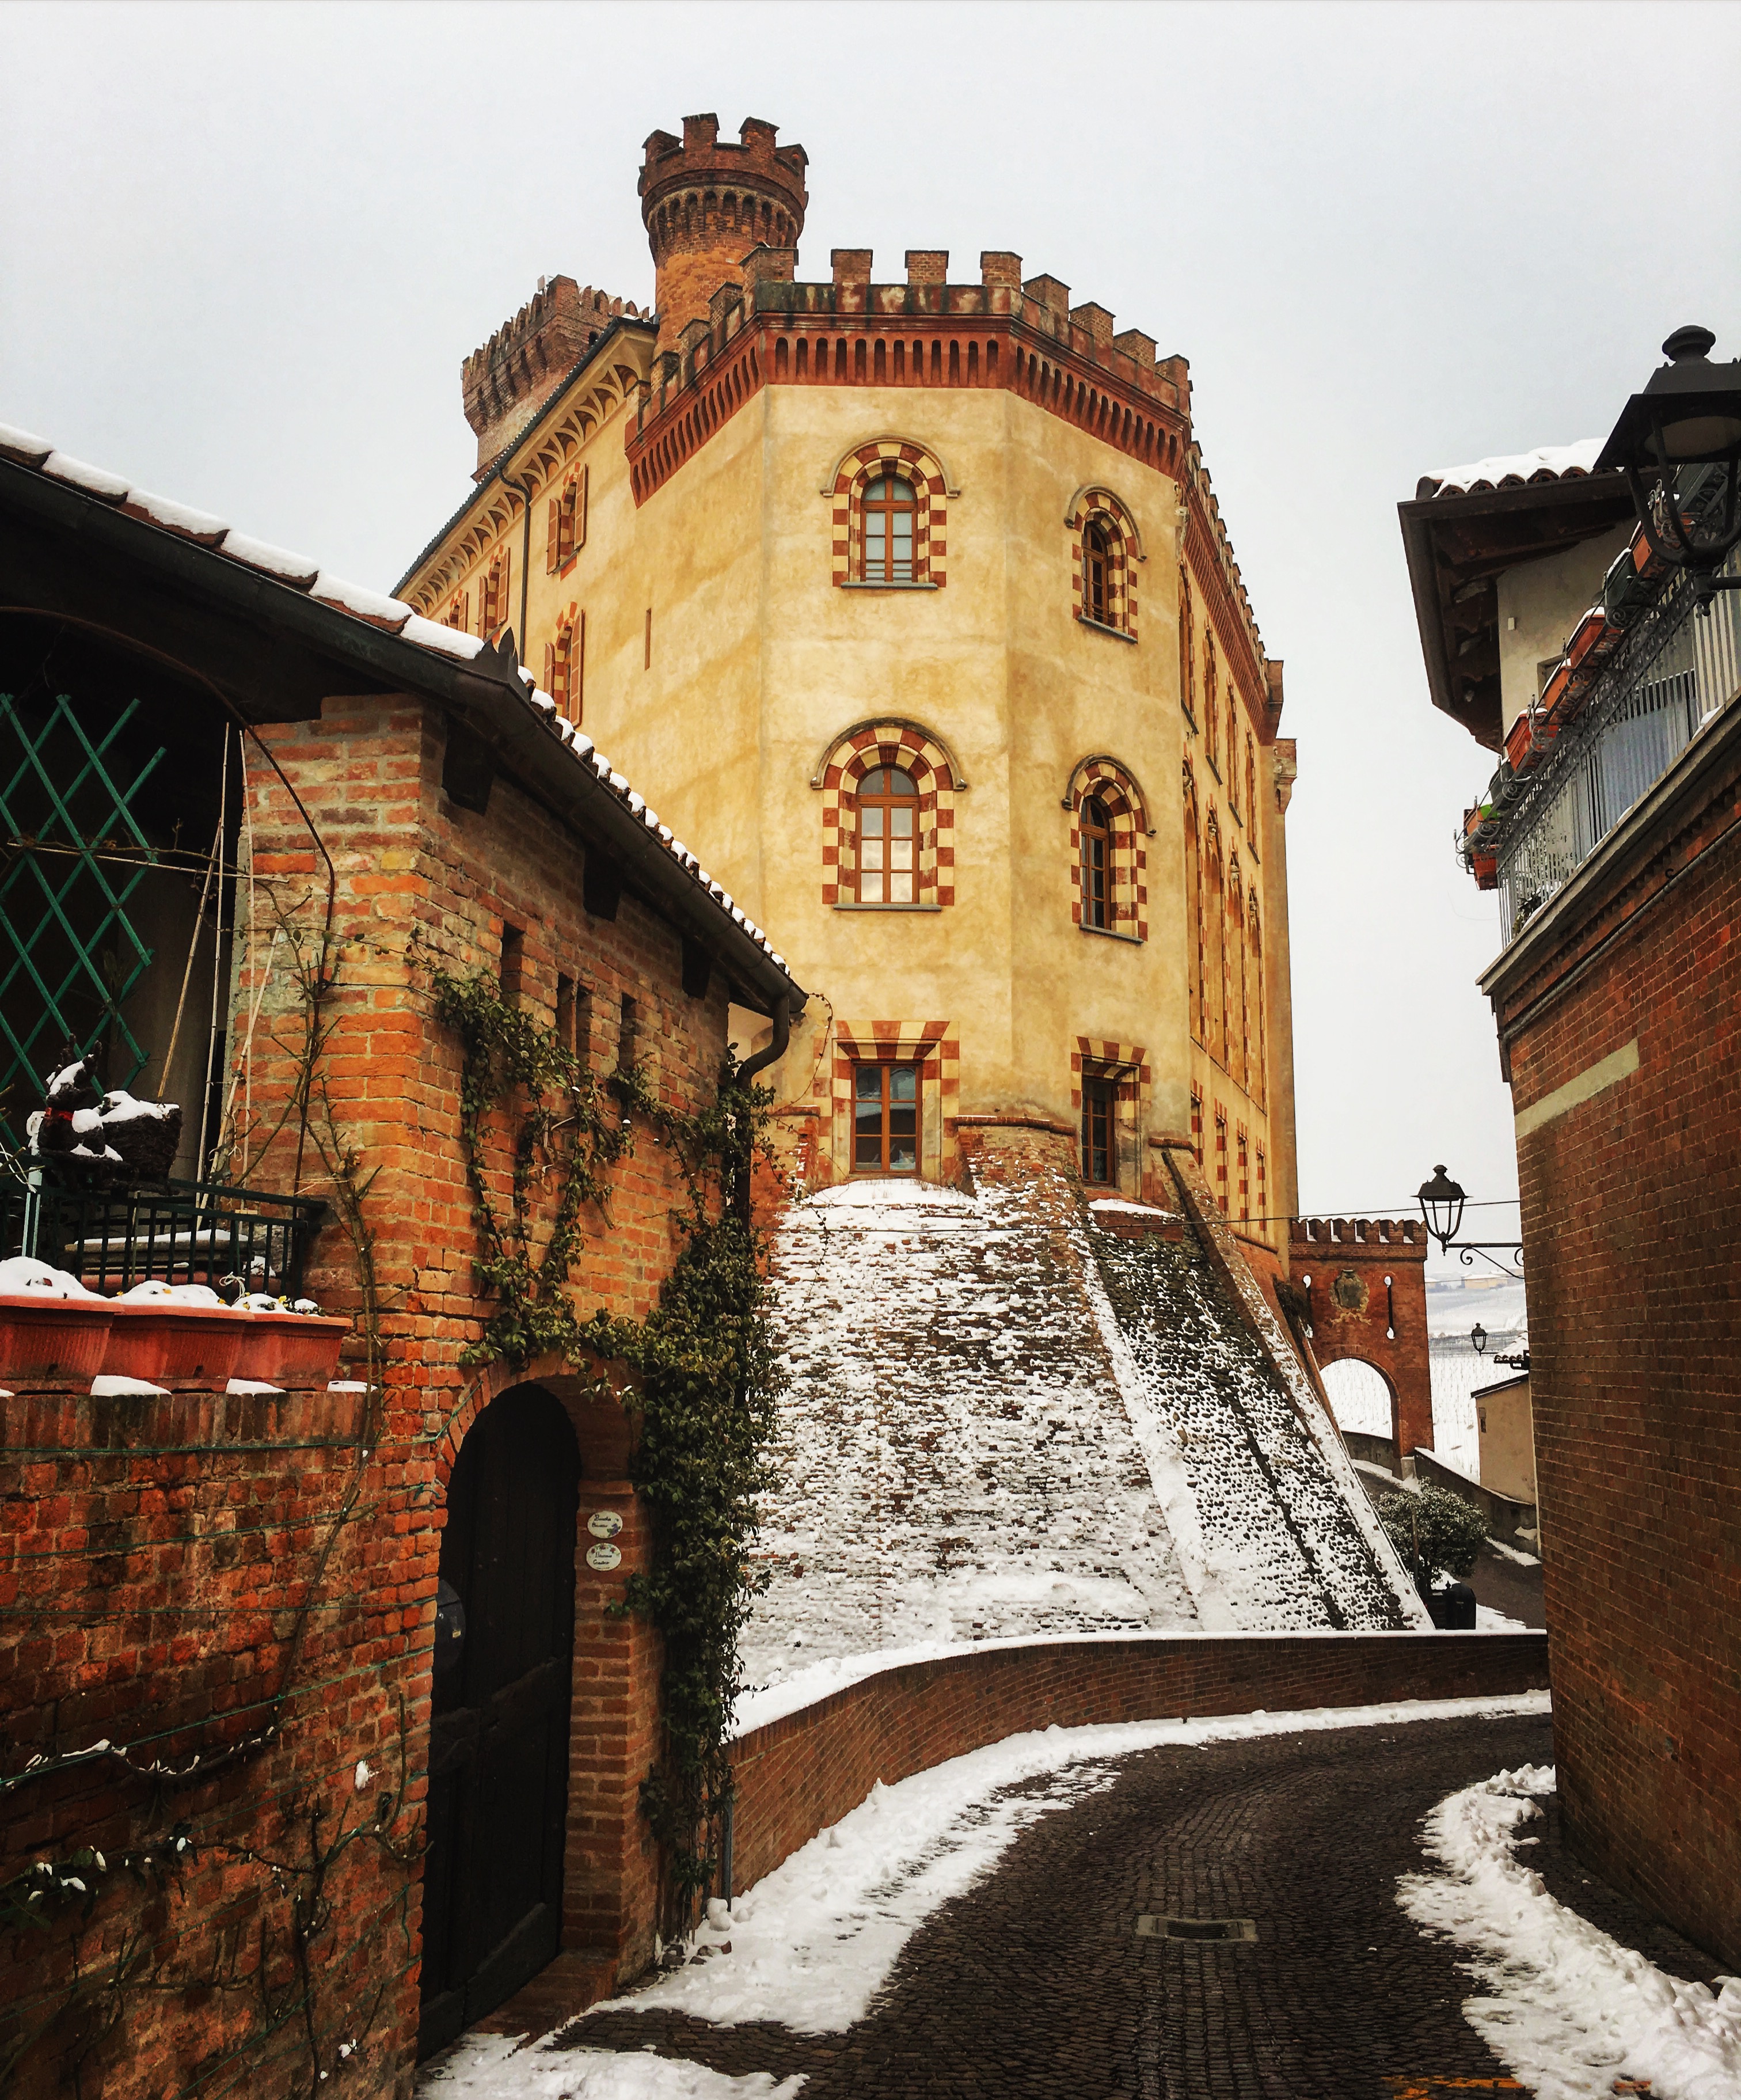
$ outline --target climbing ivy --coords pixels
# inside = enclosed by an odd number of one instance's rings
[[[642,1801],[668,1864],[666,1926],[681,1930],[716,1866],[710,1838],[730,1795],[728,1729],[742,1683],[741,1635],[763,1578],[751,1561],[759,1498],[774,1478],[767,1459],[778,1379],[765,1312],[761,1250],[750,1218],[750,1179],[774,1096],[744,1082],[729,1053],[712,1102],[690,1114],[659,1101],[638,1070],[618,1069],[600,1083],[550,1030],[505,999],[494,979],[434,975],[436,1014],[461,1040],[461,1124],[482,1242],[478,1273],[501,1302],[467,1359],[522,1363],[547,1350],[624,1361],[636,1376],[624,1403],[641,1418],[631,1476],[649,1511],[655,1545],[651,1571],[630,1577],[619,1611],[642,1616],[663,1636],[663,1756],[642,1786]],[[681,1166],[688,1197],[671,1218],[681,1246],[654,1309],[643,1322],[600,1312],[580,1322],[565,1289],[580,1247],[583,1204],[608,1212],[609,1169],[624,1156],[637,1119]],[[508,1149],[507,1207],[491,1192],[491,1121]],[[553,1173],[558,1183],[553,1215],[539,1253],[540,1190]]]
[[[460,1039],[462,1052],[459,1123],[483,1246],[476,1264],[482,1282],[501,1301],[480,1338],[461,1354],[473,1365],[503,1359],[514,1363],[581,1346],[580,1324],[564,1289],[580,1246],[583,1204],[606,1204],[606,1171],[629,1149],[630,1110],[654,1105],[641,1074],[619,1068],[601,1083],[556,1035],[504,996],[499,983],[483,973],[463,980],[438,969],[434,976],[435,1013]],[[500,1113],[511,1123],[506,1210],[491,1193],[487,1126]],[[535,1198],[553,1172],[559,1183],[555,1207],[541,1253],[535,1246]]]

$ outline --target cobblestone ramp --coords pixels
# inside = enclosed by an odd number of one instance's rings
[[[848,1185],[796,1206],[782,1224],[773,1259],[774,1315],[788,1379],[774,1458],[783,1481],[767,1506],[761,1541],[772,1578],[745,1641],[748,1682],[773,1683],[825,1659],[924,1643],[1197,1625],[1198,1617],[1094,1315],[1085,1277],[1079,1209],[1067,1184],[1038,1180],[965,1195],[900,1184]]]
[[[1115,1330],[1109,1337],[1131,1415],[1153,1449],[1157,1475],[1171,1455],[1182,1467],[1197,1524],[1192,1582],[1205,1621],[1244,1629],[1390,1628],[1404,1623],[1395,1590],[1377,1561],[1360,1511],[1338,1479],[1197,1238],[1128,1239],[1090,1225],[1091,1254]]]

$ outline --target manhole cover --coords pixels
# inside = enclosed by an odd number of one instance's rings
[[[1250,1942],[1257,1939],[1255,1921],[1247,1918],[1196,1918],[1150,1914],[1139,1915],[1135,1926],[1136,1935],[1181,1940],[1230,1942]]]

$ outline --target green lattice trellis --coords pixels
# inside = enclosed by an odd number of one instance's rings
[[[127,916],[126,905],[157,857],[134,815],[132,805],[165,753],[161,747],[125,784],[116,742],[141,704],[130,700],[99,742],[93,743],[68,695],[59,696],[41,730],[33,734],[11,695],[0,694],[0,771],[20,753],[0,793],[7,862],[0,889],[0,1083],[9,1088],[6,1120],[13,1143],[20,1143],[24,1116],[37,1104],[43,1075],[68,1040],[87,1054],[107,1038],[107,1084],[129,1087],[148,1061],[124,1017],[123,1005],[153,959]],[[139,857],[117,890],[104,863]]]

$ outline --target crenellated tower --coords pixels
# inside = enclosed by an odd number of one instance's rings
[[[462,363],[462,389],[465,412],[478,442],[477,479],[531,421],[539,410],[619,316],[640,317],[633,304],[562,275],[540,283],[533,298]]]
[[[747,117],[740,126],[740,142],[721,141],[717,116],[709,113],[685,117],[682,139],[658,130],[647,138],[639,187],[642,213],[657,272],[655,298],[660,351],[673,349],[688,323],[707,317],[712,295],[726,280],[737,280],[744,256],[758,246],[794,254],[806,218],[806,153],[801,146],[776,147],[777,126],[761,120]]]

